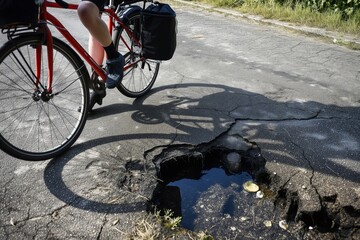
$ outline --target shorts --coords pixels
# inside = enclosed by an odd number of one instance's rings
[[[100,11],[103,11],[104,9],[105,3],[107,3],[107,0],[81,0],[84,1],[88,1],[93,3],[98,7]]]
[[[103,11],[104,10],[104,6],[109,3],[109,0],[81,0],[84,1],[88,1],[93,3],[98,7],[100,11]],[[121,2],[122,1],[116,0],[114,2],[114,4],[115,6]]]

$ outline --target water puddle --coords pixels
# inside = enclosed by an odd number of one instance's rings
[[[304,234],[311,238],[322,239],[316,236],[338,236],[342,234],[349,236],[358,235],[357,228],[352,226],[348,229],[340,231],[340,225],[336,221],[342,218],[334,214],[334,209],[339,214],[346,213],[344,219],[355,219],[360,214],[350,207],[339,209],[336,195],[322,200],[326,205],[335,206],[328,209],[324,206],[320,212],[300,212],[299,207],[301,203],[296,189],[286,188],[276,175],[270,175],[265,168],[266,160],[262,157],[260,149],[256,144],[244,140],[241,136],[224,134],[220,136],[214,141],[196,146],[186,145],[180,145],[172,146],[163,150],[153,158],[159,180],[149,204],[149,211],[160,210],[173,210],[173,216],[182,218],[181,227],[198,232],[205,232],[211,235],[216,239],[292,239],[303,238]],[[250,180],[257,184],[244,184]]]
[[[215,217],[233,217],[237,211],[236,197],[240,197],[244,198],[244,196],[240,196],[243,189],[242,185],[245,182],[252,179],[251,175],[245,172],[234,175],[227,175],[224,169],[220,168],[213,168],[202,172],[201,178],[196,180],[192,179],[183,179],[170,183],[165,187],[180,192],[176,195],[181,197],[177,201],[180,207],[175,208],[178,215],[181,208],[182,226],[193,231],[201,215],[208,216],[204,220],[208,222],[215,219],[209,219],[210,216]],[[220,202],[224,203],[220,206],[213,201]]]
[[[213,142],[194,147],[181,145],[164,150],[154,160],[158,175],[159,181],[151,199],[150,210],[165,210],[169,209],[173,211],[173,216],[182,218],[181,227],[198,232],[203,231],[210,233],[217,239],[226,236],[244,236],[251,237],[247,233],[254,231],[254,221],[258,222],[258,216],[272,219],[273,201],[259,201],[255,192],[248,192],[243,189],[243,184],[250,180],[260,184],[260,190],[264,190],[269,179],[265,169],[266,160],[262,156],[259,148],[237,136],[231,136],[223,135]],[[261,222],[259,230],[266,228]]]

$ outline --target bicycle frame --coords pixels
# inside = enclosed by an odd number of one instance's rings
[[[43,4],[40,7],[40,18],[39,16],[40,23],[45,23],[40,25],[39,32],[45,33],[47,49],[48,59],[48,83],[46,91],[50,94],[52,93],[53,69],[53,55],[52,34],[47,24],[49,21],[61,34],[83,59],[87,62],[103,81],[107,80],[106,79],[106,71],[99,66],[95,61],[73,36],[63,25],[57,18],[47,11],[47,8],[64,8],[64,7],[55,2],[49,2],[45,0]],[[112,35],[112,31],[115,25],[115,21],[119,23],[120,25],[140,47],[141,45],[139,41],[123,23],[112,8],[105,8],[104,11],[109,17],[108,28],[110,35]],[[36,85],[38,85],[40,79],[41,67],[41,46],[38,46],[36,50],[36,78],[37,80]],[[77,10],[79,4],[67,4],[68,7],[65,9]],[[131,64],[124,67],[124,71],[130,68],[138,62],[144,60],[141,58],[136,62]],[[129,50],[131,49],[122,38],[122,41]]]
[[[1,29],[1,33],[6,33],[8,40],[0,49],[0,85],[3,95],[0,99],[1,110],[0,117],[0,149],[12,156],[25,160],[38,161],[56,157],[63,153],[73,145],[80,135],[85,125],[88,114],[96,103],[100,105],[102,100],[106,93],[106,80],[107,70],[101,66],[102,62],[98,64],[58,19],[50,8],[67,8],[74,11],[82,4],[69,4],[61,0],[52,1],[42,0],[42,4],[38,8],[38,20],[25,24],[16,24],[8,28]],[[132,98],[138,98],[149,92],[157,77],[161,61],[144,58],[141,54],[141,13],[142,9],[147,9],[147,4],[154,0],[124,0],[116,8],[110,4],[104,11],[109,17],[108,29],[117,51],[123,55],[125,62],[123,78],[117,89],[125,96]],[[96,71],[89,75],[90,65]],[[138,6],[137,2],[144,2],[143,7]],[[56,37],[53,27],[57,29],[56,36],[60,35],[60,39]]]

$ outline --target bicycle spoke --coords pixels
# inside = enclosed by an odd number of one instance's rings
[[[11,118],[12,118],[18,113],[24,109],[24,107],[20,108],[15,108],[8,111],[4,111],[0,112],[0,114],[7,113],[8,117],[0,121],[0,123],[2,123]],[[9,115],[9,113],[12,113],[10,112],[14,112],[12,115]],[[27,106],[29,106],[33,103],[29,103],[29,105]],[[10,122],[13,123],[13,121]],[[5,128],[4,128],[5,130],[7,129]],[[17,111],[15,112],[13,111]]]
[[[18,80],[19,80],[26,83],[27,85],[27,82],[25,81],[23,81],[23,79],[18,73],[13,70],[11,66],[6,63],[3,64],[8,68],[11,69],[13,73],[18,78],[14,79],[10,78],[11,77],[7,76],[11,74],[5,74],[1,72],[1,75],[6,78],[9,82],[10,83],[3,83],[6,85],[10,87],[18,87],[15,89],[18,89],[27,92],[24,88],[20,85]],[[35,86],[35,83],[33,86],[28,85],[30,88],[31,86],[33,90]]]
[[[72,49],[58,39],[54,39],[53,64],[54,68],[52,82],[52,86],[48,86],[48,58],[46,48],[44,44],[39,64],[41,64],[40,80],[35,79],[35,64],[36,48],[32,46],[39,46],[44,43],[38,35],[24,36],[13,39],[8,45],[11,49],[0,48],[0,88],[3,93],[0,97],[0,148],[13,156],[28,160],[36,160],[47,159],[61,153],[71,146],[80,134],[86,120],[87,112],[88,96],[87,81],[90,79],[85,66]],[[48,87],[54,91],[49,92],[43,86]]]
[[[142,96],[148,92],[152,87],[156,79],[159,70],[160,62],[151,61],[142,57],[141,54],[141,25],[141,15],[138,11],[128,17],[126,28],[119,26],[115,29],[113,41],[120,53],[123,54],[126,60],[126,67],[130,67],[125,71],[122,83],[118,86],[118,90],[128,97],[134,97],[134,98]]]
[[[20,70],[22,70],[26,77],[36,86],[36,82],[32,79],[36,79],[36,76],[29,63],[30,62],[31,64],[30,56],[31,56],[29,52],[28,54],[28,60],[26,60],[23,54],[20,50],[21,49],[17,48],[17,52],[18,52],[23,61],[21,62],[15,54],[16,53],[12,53],[12,54],[16,61],[14,61],[14,63],[17,62],[20,66]],[[45,88],[39,83],[43,90]],[[22,62],[26,65],[26,67],[22,64]],[[27,67],[28,71],[27,72],[26,68]],[[28,72],[29,71],[30,71],[30,73]],[[27,50],[29,51],[29,49]],[[30,74],[31,73],[31,76]]]
[[[66,85],[62,90],[55,93],[53,94],[56,95],[63,92],[72,85],[76,82],[82,77],[80,76],[81,77],[76,76],[78,77],[76,78]],[[71,75],[69,75],[65,80],[69,79]],[[53,87],[55,87],[53,88],[57,87],[57,85],[56,83]],[[76,72],[72,73],[75,74],[76,74]]]

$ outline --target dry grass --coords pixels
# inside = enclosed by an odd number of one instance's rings
[[[148,214],[144,217],[138,219],[137,222],[132,230],[128,232],[123,232],[116,228],[115,229],[123,234],[122,239],[133,240],[161,240],[178,239],[201,240],[214,240],[213,237],[203,232],[195,232],[189,231],[180,227],[181,217],[174,217],[173,212],[169,210],[165,210],[163,216],[160,215],[160,211],[156,211],[156,212],[152,214]]]
[[[345,20],[341,17],[341,13],[331,12],[325,12],[321,13],[313,11],[309,8],[304,8],[301,4],[293,5],[287,4],[281,5],[272,0],[267,1],[245,0],[198,0],[199,2],[203,2],[218,7],[226,7],[238,10],[243,13],[246,13],[260,15],[265,18],[281,20],[312,27],[320,27],[332,31],[354,35],[360,37],[360,11],[353,14],[349,19]]]

